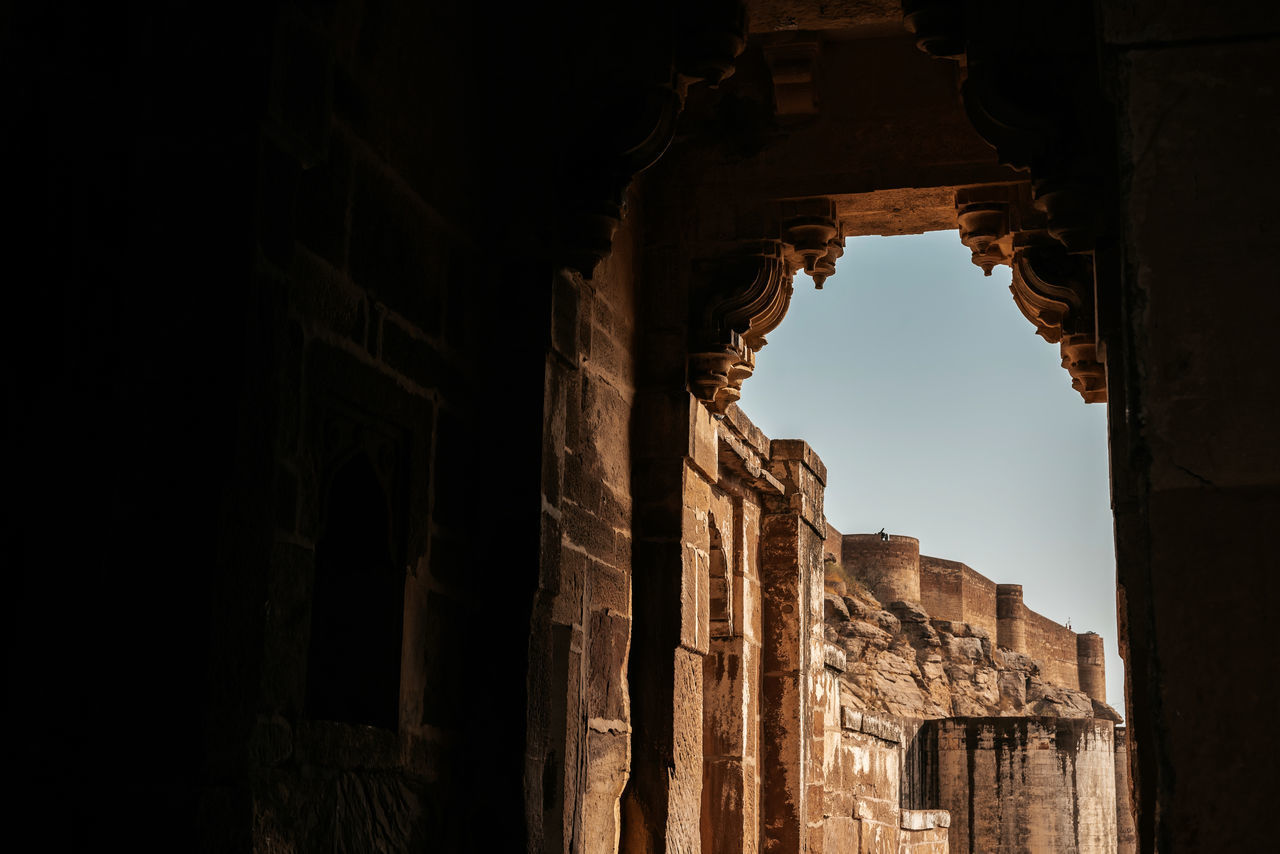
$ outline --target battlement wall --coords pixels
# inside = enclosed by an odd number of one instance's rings
[[[920,559],[920,606],[935,619],[966,623],[984,629],[995,640],[997,631],[996,583],[961,562],[922,555]]]
[[[1075,632],[1028,608],[1024,608],[1027,646],[1027,654],[1040,662],[1044,676],[1049,682],[1080,690],[1078,666],[1078,649],[1077,636]]]
[[[921,606],[932,618],[956,622],[963,622],[963,600],[962,563],[922,555],[920,559],[920,570]]]

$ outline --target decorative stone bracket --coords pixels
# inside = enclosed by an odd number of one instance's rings
[[[784,203],[784,219],[782,225],[783,240],[789,248],[789,257],[810,276],[816,289],[822,289],[826,279],[834,274],[836,262],[844,254],[844,237],[834,203],[828,199],[820,198]]]
[[[1053,236],[1045,214],[1032,203],[1028,184],[966,189],[957,193],[957,214],[962,242],[971,249],[973,262],[989,276],[998,263],[1010,266],[1013,272],[1010,289],[1016,305],[1044,340],[1060,345],[1063,367],[1069,371],[1073,386],[1087,402],[1106,402],[1106,371],[1098,356],[1093,263],[1092,253],[1071,253]]]
[[[753,373],[755,352],[766,344],[765,336],[780,323],[788,308],[793,291],[792,277],[784,258],[782,244],[773,241],[760,243],[723,258],[696,263],[694,273],[697,308],[692,322],[689,361],[689,376],[693,394],[720,415],[740,397],[742,382]]]
[[[787,311],[794,290],[793,279],[796,269],[804,269],[819,290],[835,270],[836,261],[844,254],[844,238],[834,202],[820,197],[777,202],[765,220],[778,223],[775,239],[738,243],[736,248],[714,258],[695,262],[692,276],[689,364],[689,382],[694,395],[719,415],[740,398],[742,382],[754,372],[755,354],[767,343],[765,336],[779,325]]]

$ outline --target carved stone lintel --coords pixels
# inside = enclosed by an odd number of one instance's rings
[[[781,247],[774,241],[747,247],[730,255],[695,265],[694,315],[692,319],[689,364],[689,382],[695,396],[706,403],[714,412],[722,413],[740,397],[742,382],[753,373],[756,351],[767,343],[765,338],[781,321],[789,305],[793,288]]]

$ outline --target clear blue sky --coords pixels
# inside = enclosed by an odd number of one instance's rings
[[[914,236],[853,238],[822,292],[801,272],[788,315],[758,354],[756,372],[744,385],[741,407],[770,438],[804,438],[829,468],[825,513],[842,533],[886,531],[918,537],[924,554],[963,562],[998,583],[1022,583],[1027,606],[1055,620],[1104,635],[1107,657],[1108,701],[1123,711],[1123,675],[1116,645],[1115,568],[1109,494],[1105,404],[1085,404],[1061,367],[1058,347],[1043,341],[1017,309],[1008,290],[1010,270],[1000,266],[986,279],[953,230]]]

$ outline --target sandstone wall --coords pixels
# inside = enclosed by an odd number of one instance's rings
[[[615,252],[589,281],[562,271],[555,279],[552,351],[547,360],[543,468],[543,562],[534,610],[530,651],[537,659],[538,679],[530,681],[531,703],[551,715],[533,717],[526,779],[533,783],[527,802],[542,807],[533,824],[547,850],[560,850],[572,839],[587,839],[592,846],[610,848],[618,836],[617,800],[628,777],[630,712],[627,671],[631,634],[632,489],[630,424],[635,395],[635,233],[628,221],[619,231]]]
[[[260,97],[244,99],[246,117],[261,103],[264,115],[252,119],[254,164],[216,180],[255,191],[243,208],[252,225],[210,254],[239,256],[250,266],[242,277],[221,276],[217,293],[238,314],[253,318],[217,332],[244,347],[227,365],[250,366],[239,401],[245,456],[219,475],[228,481],[224,570],[197,573],[215,590],[219,616],[211,624],[210,754],[221,793],[200,807],[215,849],[238,850],[228,838],[235,827],[262,850],[470,848],[490,810],[515,818],[525,779],[538,781],[537,803],[547,807],[548,847],[563,836],[561,815],[593,815],[579,756],[604,754],[594,734],[588,746],[586,719],[621,721],[612,731],[626,731],[623,664],[628,639],[629,389],[632,386],[632,242],[630,223],[623,227],[617,259],[591,285],[531,260],[499,259],[481,248],[472,201],[501,168],[457,133],[441,132],[438,117],[468,116],[468,87],[434,85],[439,67],[465,67],[466,40],[422,50],[421,37],[468,13],[456,5],[389,4],[381,18],[360,6],[338,23],[324,9],[281,3],[279,20],[270,20],[260,48],[270,51]],[[522,712],[479,703],[492,679],[472,664],[502,657],[513,674],[531,673],[528,685],[539,720],[526,740],[523,676],[512,689]],[[485,621],[486,600],[497,588],[507,603],[507,617],[521,639],[498,641],[474,630]],[[509,283],[501,313],[487,300],[487,277],[473,260],[484,253]],[[524,845],[525,829],[514,819],[485,832],[495,847]],[[606,781],[625,763],[625,738],[599,763]],[[502,553],[476,536],[481,527],[502,532]],[[174,223],[187,219],[166,203],[150,203]],[[495,417],[495,381],[504,382],[502,418]],[[180,156],[222,163],[231,153]],[[204,227],[184,228],[181,246]],[[486,805],[465,794],[484,787]],[[431,56],[431,62],[404,62],[406,56]]]
[[[1025,620],[1027,643],[1027,655],[1037,660],[1047,681],[1073,689],[1079,689],[1078,666],[1078,646],[1075,632],[1027,608],[1025,612]]]
[[[975,854],[998,851],[1067,854],[1112,854],[1117,851],[1116,782],[1112,722],[1093,719],[959,718],[925,722],[924,729],[936,732],[936,765],[924,773],[935,778],[940,806],[951,812],[950,850]]]

